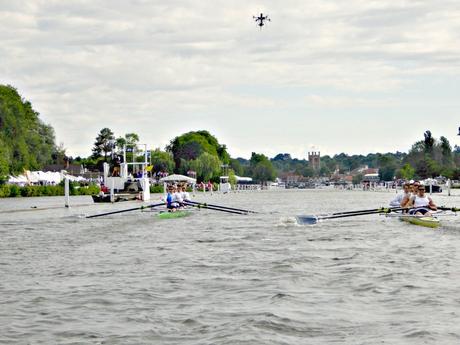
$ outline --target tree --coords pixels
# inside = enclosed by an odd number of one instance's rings
[[[57,145],[53,151],[52,156],[53,164],[64,164],[68,159],[67,155],[66,154],[66,150],[63,143],[60,143],[58,147]]]
[[[173,172],[174,168],[174,161],[171,154],[169,152],[161,151],[159,148],[151,152],[151,161],[153,166],[153,170],[156,172],[166,172],[170,173]]]
[[[228,178],[229,176],[228,180],[231,185],[234,186],[237,184],[237,179],[235,173],[233,169],[229,169]]]
[[[243,176],[244,172],[244,169],[242,165],[239,160],[235,159],[231,159],[230,162],[230,167],[233,171],[235,175],[242,176]]]
[[[415,169],[408,163],[406,163],[400,170],[400,176],[406,180],[410,180],[414,178],[415,173]]]
[[[185,169],[181,165],[182,160],[188,161],[195,160],[203,153],[205,152],[216,157],[226,164],[229,164],[230,158],[225,145],[221,145],[216,138],[207,131],[201,130],[203,131],[193,131],[186,133],[171,140],[170,144],[166,147],[166,151],[170,152],[173,156],[176,166],[176,171],[180,172]]]
[[[137,148],[137,144],[139,143],[139,138],[138,134],[134,133],[127,133],[126,135],[125,133],[126,145],[135,148]]]
[[[115,140],[114,133],[108,128],[103,128],[100,132],[96,138],[93,149],[92,148],[93,153],[93,157],[97,158],[101,156],[102,152],[104,155],[104,161],[107,162],[107,156],[109,152],[113,151],[113,150],[115,146]]]
[[[265,155],[252,152],[250,162],[250,166],[251,174],[254,179],[263,183],[269,181],[273,181],[276,177],[276,171],[271,161]]]
[[[363,175],[361,174],[357,174],[352,177],[352,182],[355,186],[356,185],[360,184],[363,178]]]
[[[382,181],[392,181],[395,176],[396,170],[396,166],[392,165],[388,166],[385,166],[379,169],[379,176]]]
[[[287,153],[279,153],[279,154],[275,156],[272,160],[273,161],[291,161],[292,159],[291,155]]]
[[[427,153],[431,153],[435,143],[435,139],[432,136],[432,135],[431,131],[427,130],[424,134],[424,138],[425,152]]]
[[[254,166],[252,176],[254,179],[263,183],[267,182],[268,181],[273,181],[276,177],[276,172],[273,166],[269,160],[268,159],[266,160],[260,161]]]
[[[9,173],[9,169],[10,163],[8,159],[9,155],[10,156],[7,148],[1,138],[0,139],[0,183],[6,179]]]
[[[442,165],[446,167],[447,168],[452,168],[453,166],[453,159],[452,148],[447,138],[441,135],[440,140],[440,145],[442,157]]]
[[[377,157],[378,163],[380,167],[379,170],[379,176],[381,180],[386,181],[392,181],[395,175],[396,170],[397,168],[397,164],[396,160],[391,154],[387,154],[383,155],[378,153]]]
[[[55,147],[55,140],[54,131],[52,127],[43,123],[39,117],[39,113],[34,110],[30,102],[23,100],[15,88],[11,86],[0,85],[0,164],[4,175],[4,170],[8,170],[7,174],[15,174],[22,173],[24,169],[29,170],[41,168],[52,161],[51,155]]]
[[[196,172],[197,176],[200,181],[210,181],[213,177],[217,177],[220,172],[222,163],[217,156],[212,155],[204,151],[197,159],[190,161],[190,168]]]
[[[301,175],[304,177],[311,177],[315,176],[315,171],[312,167],[308,165],[303,165],[301,169],[297,170],[296,169],[296,173]]]
[[[125,138],[123,137],[118,137],[115,142],[115,145],[117,149],[117,151],[122,151],[125,147],[127,142]]]

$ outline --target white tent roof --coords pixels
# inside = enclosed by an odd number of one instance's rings
[[[184,175],[174,174],[162,178],[158,181],[163,182],[181,182],[196,183],[196,179]]]
[[[236,180],[239,181],[248,182],[252,182],[253,179],[249,177],[243,177],[237,176],[235,175]]]
[[[23,175],[20,175],[16,177],[12,176],[10,176],[8,180],[8,183],[19,184],[24,184],[28,183],[28,182],[27,178]]]

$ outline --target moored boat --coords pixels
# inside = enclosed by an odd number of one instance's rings
[[[100,203],[105,202],[103,203],[116,202],[127,201],[138,200],[139,198],[139,194],[128,194],[124,193],[126,194],[114,194],[113,200],[112,202],[111,196],[110,194],[98,195],[92,195],[92,198],[95,203]]]

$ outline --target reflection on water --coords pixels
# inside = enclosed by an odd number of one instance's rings
[[[376,215],[327,221],[314,226],[298,226],[294,215],[323,213],[385,206],[393,193],[323,191],[315,190],[291,191],[257,192],[207,196],[207,202],[257,210],[260,214],[242,216],[200,209],[190,217],[166,220],[157,219],[154,212],[134,211],[100,218],[86,219],[86,215],[133,207],[140,204],[95,205],[86,197],[74,197],[71,209],[64,209],[62,198],[0,199],[0,273],[0,344],[301,344],[308,343],[377,344],[457,344],[460,340],[459,312],[460,268],[457,251],[460,246],[460,226],[455,218],[443,219],[445,225],[437,230],[422,228]],[[458,205],[459,197],[433,195],[438,204]]]

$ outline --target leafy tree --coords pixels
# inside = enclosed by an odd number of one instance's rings
[[[387,154],[383,155],[378,153],[377,157],[378,163],[380,167],[379,170],[379,176],[381,180],[385,181],[389,181],[393,180],[397,168],[397,164],[396,160],[391,154]]]
[[[229,171],[228,175],[229,179],[228,179],[230,184],[233,186],[237,184],[237,181],[235,173],[233,169],[229,169]]]
[[[39,113],[34,110],[30,102],[23,100],[15,88],[11,86],[0,85],[0,162],[2,174],[12,174],[22,173],[24,169],[32,170],[41,169],[43,166],[52,162],[51,156],[55,146],[55,140],[54,131],[51,126],[44,124],[39,118]]]
[[[9,173],[9,169],[10,163],[8,159],[10,155],[9,154],[8,149],[0,137],[0,183],[6,179]]]
[[[242,165],[238,159],[230,159],[230,169],[232,169],[235,175],[242,176],[244,175],[244,169]]]
[[[125,147],[127,143],[126,138],[122,137],[118,137],[115,141],[115,145],[117,149],[117,151],[122,151]]]
[[[92,148],[93,153],[93,157],[96,158],[101,157],[102,153],[104,154],[104,161],[107,162],[107,157],[109,152],[113,151],[115,143],[115,139],[114,134],[109,128],[103,128],[100,132],[96,138],[93,149]]]
[[[263,154],[258,154],[254,152],[252,152],[250,160],[250,165],[252,165],[254,166],[261,162],[266,161],[268,161],[268,157],[267,157]]]
[[[431,131],[427,130],[424,134],[424,144],[425,152],[427,153],[431,153],[433,149],[435,143],[435,139],[432,136],[432,135]]]
[[[216,157],[226,164],[228,164],[230,160],[230,156],[227,152],[225,145],[221,145],[216,138],[207,131],[203,131],[189,132],[175,138],[174,138],[166,148],[166,151],[172,153],[176,166],[176,171],[181,171],[181,164],[182,160],[189,161],[197,159],[201,154],[205,152]]]
[[[316,172],[315,171],[311,166],[307,165],[306,165],[301,168],[301,169],[295,172],[305,177],[311,177],[315,176]]]
[[[360,184],[363,178],[363,175],[362,174],[358,174],[352,177],[352,182],[355,186],[356,185]]]
[[[442,165],[448,168],[452,168],[453,166],[453,157],[452,148],[447,138],[441,135],[440,140],[440,145],[442,156]]]
[[[190,162],[190,168],[197,173],[198,180],[203,181],[209,181],[214,177],[218,176],[221,170],[221,162],[218,157],[210,154],[204,151],[198,158]]]
[[[396,166],[391,165],[389,166],[385,166],[379,169],[379,176],[381,180],[386,181],[392,181],[395,176],[396,170]]]
[[[435,160],[432,159],[428,157],[425,162],[426,163],[427,171],[426,176],[424,176],[424,178],[431,177],[433,178],[440,175],[442,168],[440,164]]]
[[[276,177],[276,172],[273,166],[269,160],[267,159],[268,160],[258,161],[253,168],[253,172],[252,176],[254,179],[263,183],[269,181],[273,181]]]
[[[129,146],[136,148],[137,148],[137,144],[139,143],[139,138],[138,134],[134,133],[128,133],[126,134],[125,135],[126,145]]]
[[[263,183],[269,181],[273,181],[276,177],[276,171],[273,166],[271,162],[265,155],[252,152],[250,161],[250,165],[252,176],[254,179]]]
[[[406,163],[399,171],[401,177],[407,180],[410,180],[414,178],[415,173],[415,169],[408,163]]]
[[[161,171],[170,173],[173,172],[174,168],[174,161],[170,153],[169,152],[161,151],[159,148],[151,152],[151,159],[154,171],[157,172]]]
[[[286,162],[287,161],[291,161],[292,159],[291,155],[287,153],[279,153],[279,154],[275,156],[272,160],[273,161],[282,161]]]

